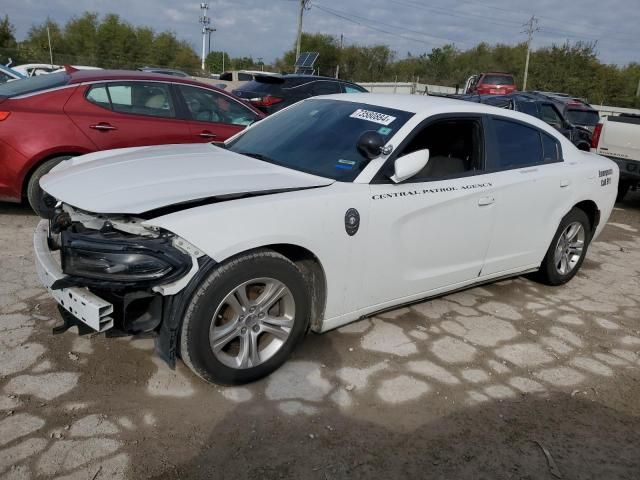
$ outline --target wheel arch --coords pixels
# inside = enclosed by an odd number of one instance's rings
[[[327,284],[325,271],[318,257],[311,251],[301,246],[287,243],[278,243],[261,247],[275,251],[284,256],[296,264],[308,282],[309,286],[312,311],[312,316],[310,324],[310,328],[315,331],[320,331],[325,311],[327,292]]]
[[[592,200],[584,200],[579,202],[572,207],[583,211],[587,216],[590,222],[591,231],[590,233],[592,237],[595,232],[600,222],[600,211],[596,203]]]

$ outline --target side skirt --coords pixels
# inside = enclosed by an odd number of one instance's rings
[[[429,300],[441,297],[498,281],[535,272],[539,270],[539,265],[525,270],[505,274],[468,283],[449,289],[425,296],[421,296],[389,305],[383,307],[363,314],[361,310],[323,321],[321,329],[316,333],[323,333],[340,327],[355,321],[360,320],[407,306],[414,305]]]

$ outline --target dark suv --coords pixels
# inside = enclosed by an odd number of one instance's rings
[[[581,99],[572,97],[568,94],[545,92],[534,92],[546,97],[557,105],[564,116],[573,124],[587,129],[593,133],[595,126],[599,123],[600,119],[599,113],[589,104]]]
[[[255,107],[267,114],[272,114],[290,105],[309,97],[339,93],[347,93],[368,92],[365,88],[353,83],[328,77],[289,74],[291,75],[268,75],[256,76],[254,80],[244,84],[232,92],[238,97],[249,102]]]
[[[558,130],[581,150],[586,151],[590,150],[591,141],[592,135],[591,131],[585,128],[580,125],[576,125],[564,116],[558,104],[550,99],[546,96],[538,93],[527,93],[521,92],[508,95],[466,95],[456,97],[461,99],[522,112],[536,117],[540,119]]]

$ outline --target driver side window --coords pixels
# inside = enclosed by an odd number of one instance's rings
[[[257,116],[253,111],[228,97],[213,91],[201,88],[184,85],[177,85],[187,107],[188,112],[193,120],[205,122],[218,123],[222,123],[247,126],[256,121]]]
[[[429,149],[429,161],[422,171],[418,172],[410,181],[415,182],[434,180],[446,178],[455,178],[469,175],[482,169],[482,155],[483,149],[481,119],[459,119],[455,118],[436,121],[421,129],[405,148],[401,155],[424,149]]]

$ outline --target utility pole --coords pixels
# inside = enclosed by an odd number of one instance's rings
[[[640,97],[640,80],[639,78],[638,85],[636,93],[636,97]]]
[[[530,58],[531,46],[534,32],[539,31],[538,24],[538,19],[533,14],[528,22],[523,25],[528,28],[523,32],[528,34],[526,58],[524,76],[522,91],[526,91],[527,85],[529,64]]]
[[[53,63],[52,46],[51,42],[50,29],[49,24],[47,24],[47,30],[48,42],[50,57],[50,63],[52,69],[53,67]]]
[[[337,79],[339,78],[340,68],[340,63],[342,59],[342,53],[344,36],[341,32],[340,39],[340,56],[338,61],[338,65],[336,67],[336,71],[335,78]]]
[[[300,0],[300,6],[298,22],[297,40],[296,47],[296,62],[300,55],[301,45],[302,34],[303,20],[303,16],[304,10],[309,8],[308,5],[311,0]]]
[[[210,18],[206,15],[209,8],[209,3],[201,3],[200,6],[202,13],[199,22],[202,26],[202,45],[201,68],[203,72],[205,69],[206,43],[207,35],[210,23]]]

